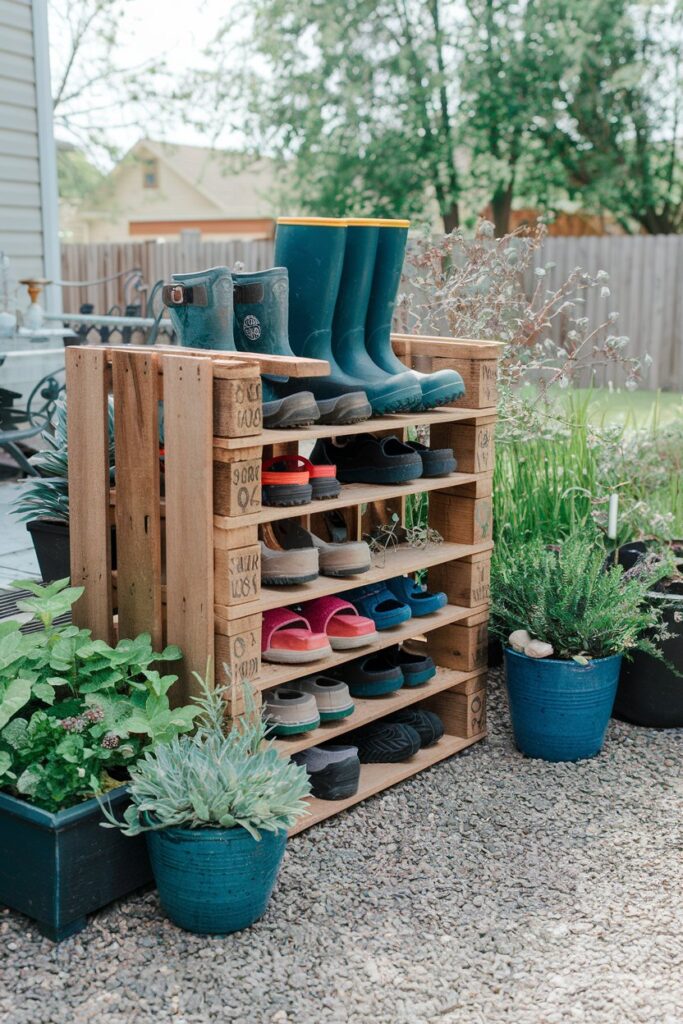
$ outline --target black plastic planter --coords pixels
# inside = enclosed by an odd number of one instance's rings
[[[42,518],[27,522],[26,526],[31,535],[37,558],[42,579],[45,583],[70,577],[69,524]]]
[[[619,685],[612,716],[640,726],[666,728],[683,727],[683,677],[678,676],[659,660],[643,652],[637,651],[631,660],[624,659]],[[683,617],[683,596],[652,593],[648,597],[652,602],[663,601],[676,606],[664,610],[664,617],[670,632],[676,635],[661,644],[662,655],[683,674],[683,621],[675,622],[676,613]]]
[[[153,878],[143,836],[128,839],[119,830],[101,828],[103,816],[97,799],[91,799],[54,815],[4,793],[0,793],[0,902],[34,919],[40,931],[54,941],[60,941],[86,926],[86,915],[150,882]],[[129,801],[127,788],[122,787],[108,794],[109,807],[120,819]]]
[[[661,661],[643,652],[635,652],[631,660],[624,659],[618,690],[612,716],[639,726],[661,728],[683,727],[683,676],[678,676]],[[664,657],[679,672],[683,673],[683,621],[675,621],[677,616],[683,620],[683,587],[678,581],[662,581],[647,597],[652,604],[663,602],[669,606],[664,609],[663,617],[673,638],[662,643],[661,650]],[[625,544],[618,550],[618,561],[628,572],[654,547],[652,540]],[[683,541],[675,540],[669,544],[679,564],[679,572],[683,562]]]
[[[38,562],[42,580],[46,583],[65,578],[70,576],[70,539],[69,524],[48,519],[39,518],[25,523],[31,535]],[[111,527],[111,551],[112,569],[116,569],[116,542],[115,527]]]

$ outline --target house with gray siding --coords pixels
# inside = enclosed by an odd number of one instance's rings
[[[29,276],[56,279],[60,278],[56,158],[53,132],[47,20],[47,0],[0,0],[0,249],[10,257],[13,277],[17,279]],[[49,288],[41,302],[46,308],[59,309],[59,288]]]

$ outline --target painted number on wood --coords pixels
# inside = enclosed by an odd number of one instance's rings
[[[236,552],[230,556],[229,567],[229,583],[231,603],[236,603],[256,598],[260,592],[260,555],[258,551],[245,550]]]
[[[252,509],[258,510],[261,504],[260,493],[260,464],[255,462],[239,463],[234,464],[231,475],[231,483],[238,507],[244,513]]]

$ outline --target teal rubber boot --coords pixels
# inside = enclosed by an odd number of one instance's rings
[[[275,267],[264,271],[251,273],[233,273],[234,289],[235,339],[238,351],[263,353],[294,357],[288,334],[289,288],[288,270],[284,267]],[[290,416],[298,417],[296,425],[319,421],[323,423],[346,424],[363,420],[371,416],[371,409],[363,392],[316,401],[306,379],[281,377],[266,375],[263,379],[263,385],[270,398],[287,401]],[[295,425],[282,421],[279,426]],[[296,409],[290,400],[296,399]]]
[[[180,346],[237,352],[234,338],[234,323],[233,276],[227,267],[216,267],[205,271],[172,275],[173,284],[163,286],[163,300],[169,312]],[[279,382],[262,377],[263,425],[269,428],[304,426],[316,421],[319,415],[316,403],[310,394],[301,401],[297,395],[290,395]]]
[[[367,312],[365,337],[367,350],[372,359],[387,372],[396,373],[406,372],[408,368],[400,361],[393,351],[391,340],[392,321],[406,249],[409,221],[379,221],[379,234],[370,301]],[[420,385],[422,394],[422,409],[428,409],[452,403],[463,395],[465,390],[462,378],[455,370],[443,370],[428,374],[409,370]]]
[[[171,320],[180,345],[213,350],[234,350],[233,333],[233,288],[232,275],[227,267],[215,267],[205,271],[172,275],[173,284],[164,286],[163,299],[168,309]]]
[[[345,221],[337,218],[279,218],[277,226],[275,245],[275,263],[288,267],[290,283],[289,338],[296,355],[328,360],[331,369],[330,376],[309,379],[305,382],[319,401],[364,391],[375,413],[385,411],[385,399],[391,399],[392,387],[386,383],[389,377],[374,367],[374,380],[359,378],[346,372],[335,359],[332,346],[332,324],[343,270],[347,230]]]
[[[337,363],[344,372],[369,384],[368,394],[375,413],[386,414],[419,407],[422,401],[422,392],[419,384],[408,370],[402,366],[400,372],[386,371],[371,358],[365,346],[365,324],[371,293],[380,230],[376,221],[368,219],[347,219],[347,233],[343,267],[332,326],[332,350]]]
[[[251,273],[233,273],[234,335],[237,351],[294,356],[288,340],[287,328],[288,308],[288,277],[286,269],[276,267],[264,271]],[[288,385],[298,383],[286,377],[262,375],[262,389],[265,403],[269,408],[267,427],[304,426],[319,421],[320,411],[313,395],[309,390],[303,390],[300,382],[296,391]]]

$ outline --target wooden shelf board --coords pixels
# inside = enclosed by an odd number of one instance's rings
[[[214,526],[224,529],[233,529],[337,509],[353,505],[364,504],[436,490],[450,488],[474,482],[489,474],[457,473],[435,478],[421,478],[402,484],[347,484],[342,486],[341,493],[337,498],[318,500],[303,505],[282,507],[264,506],[260,511],[244,515],[228,517],[214,514]]]
[[[458,621],[488,610],[488,604],[472,608],[455,605],[446,605],[443,609],[433,614],[411,619],[401,625],[378,632],[376,641],[371,645],[351,651],[337,651],[327,658],[304,665],[294,665],[278,664],[263,661],[258,679],[252,681],[252,686],[259,690],[265,690],[311,674],[321,674],[333,667],[404,641],[417,638],[432,630]]]
[[[273,430],[265,429],[259,434],[235,438],[214,438],[214,446],[228,450],[237,450],[258,445],[269,445],[297,441],[314,440],[320,438],[337,437],[363,433],[372,433],[393,429],[400,430],[404,427],[479,419],[488,416],[496,416],[496,408],[470,409],[454,406],[419,412],[398,414],[380,417],[354,424],[334,426],[326,425],[314,425],[307,427]]]
[[[229,621],[275,608],[297,604],[324,596],[340,594],[356,587],[390,579],[394,577],[490,550],[494,547],[491,542],[469,545],[445,542],[440,544],[431,543],[422,548],[417,548],[404,544],[395,549],[387,551],[385,556],[373,556],[377,561],[368,572],[345,578],[335,578],[320,576],[315,580],[304,584],[284,586],[262,586],[258,600],[229,606],[218,604],[214,605],[215,617]]]
[[[352,715],[338,721],[326,723],[319,728],[300,735],[276,740],[274,745],[283,755],[291,755],[297,752],[328,741],[410,705],[421,702],[434,695],[452,688],[469,679],[482,675],[482,669],[469,672],[462,672],[438,666],[436,676],[425,684],[413,687],[403,687],[386,696],[375,698],[354,698],[355,709]]]
[[[290,831],[290,835],[294,835],[404,780],[482,740],[488,734],[482,733],[468,738],[445,735],[434,746],[423,749],[407,761],[394,764],[385,763],[362,765],[358,791],[353,797],[338,801],[326,801],[311,797],[308,801],[309,814],[301,818]]]

